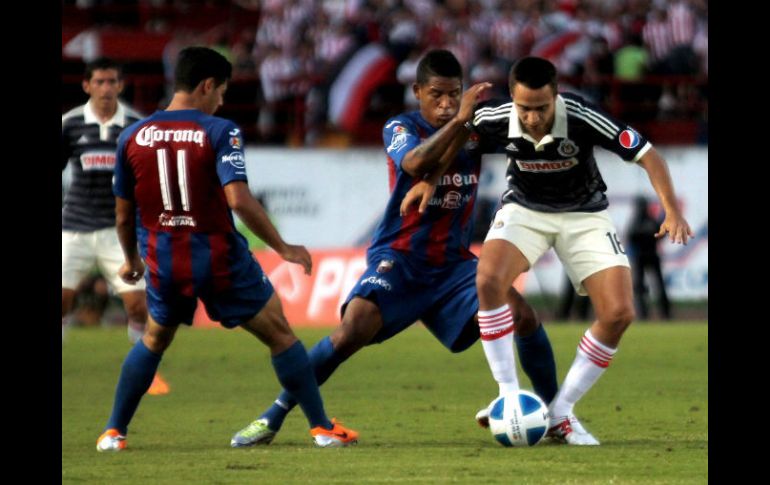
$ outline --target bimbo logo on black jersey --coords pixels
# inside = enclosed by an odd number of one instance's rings
[[[516,164],[521,171],[530,172],[558,172],[568,170],[577,165],[579,161],[575,158],[569,158],[571,159],[557,160],[529,160],[525,161],[521,160],[516,160]]]

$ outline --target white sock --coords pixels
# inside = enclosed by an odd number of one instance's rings
[[[144,333],[145,327],[145,323],[142,323],[129,320],[127,326],[128,338],[132,345],[137,343],[142,337]]]
[[[595,383],[605,371],[617,350],[600,343],[593,337],[589,329],[585,333],[578,346],[576,357],[551,407],[551,415],[553,419],[571,415],[575,404]]]
[[[498,382],[500,395],[518,391],[519,387],[515,364],[515,357],[513,343],[513,318],[509,307],[507,304],[496,309],[478,312],[479,325],[483,349],[494,378]]]

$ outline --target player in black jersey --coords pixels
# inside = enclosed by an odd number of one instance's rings
[[[481,252],[476,281],[479,299],[479,325],[503,325],[511,318],[505,293],[518,275],[530,269],[547,250],[553,247],[578,293],[590,296],[597,318],[579,342],[576,357],[555,399],[550,405],[551,419],[548,435],[572,445],[598,445],[599,441],[584,429],[573,413],[574,405],[600,377],[612,359],[623,334],[634,318],[632,282],[629,263],[607,211],[606,187],[594,159],[593,148],[598,145],[616,153],[625,161],[637,164],[646,171],[665,211],[665,218],[655,236],[659,238],[668,234],[671,242],[685,244],[692,232],[677,205],[672,181],[666,163],[650,143],[630,127],[575,95],[557,93],[556,68],[546,59],[528,57],[520,60],[512,67],[509,78],[512,101],[483,103],[475,110],[473,123],[466,126],[484,140],[504,149],[507,156],[507,188],[501,197],[502,207],[496,215]],[[483,348],[496,382],[517,382],[515,368],[498,364],[513,361],[513,348],[504,336]],[[433,191],[423,182],[405,197],[405,204]],[[481,410],[476,418],[483,424],[486,410]]]
[[[124,283],[118,276],[118,270],[123,261],[123,255],[118,242],[115,226],[115,200],[111,190],[117,140],[123,129],[141,118],[140,114],[119,100],[124,84],[121,66],[111,59],[99,58],[86,65],[82,87],[89,96],[88,102],[65,113],[62,118],[61,168],[71,165],[72,181],[65,196],[62,212],[62,342],[70,312],[74,306],[75,290],[80,282],[96,266],[121,298],[128,318],[128,334],[130,342],[135,343],[144,333],[147,311],[143,281],[134,286]],[[148,394],[165,394],[169,392],[168,385],[157,373]]]

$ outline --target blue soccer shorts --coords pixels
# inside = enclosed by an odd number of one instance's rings
[[[348,303],[355,297],[367,299],[377,304],[383,319],[383,326],[370,343],[381,343],[396,335],[420,319],[433,335],[450,351],[459,352],[469,348],[479,337],[479,330],[474,318],[478,310],[478,301],[475,283],[477,259],[465,260],[447,265],[443,271],[421,271],[409,264],[408,258],[397,251],[383,250],[371,255],[368,259],[369,265],[341,307],[343,316]]]
[[[146,277],[148,311],[155,321],[164,326],[174,326],[180,324],[191,325],[197,305],[197,299],[200,298],[210,318],[219,322],[224,328],[234,328],[249,320],[262,310],[274,293],[273,287],[261,268],[248,250],[239,251],[238,263],[231,266],[229,274],[214,277],[207,271],[203,274],[198,274],[194,281],[173,281],[169,278],[162,278],[158,275],[154,278],[148,273]],[[153,279],[160,282],[157,287],[152,284]]]

